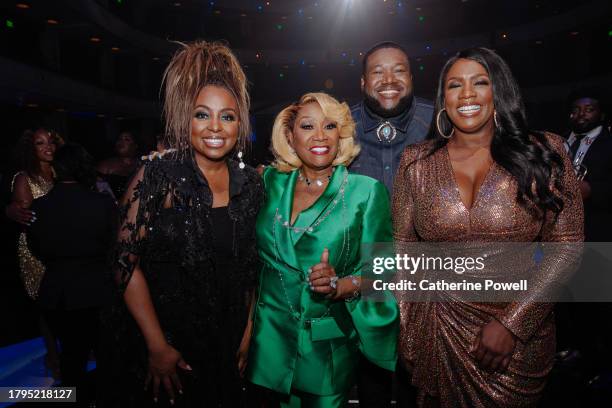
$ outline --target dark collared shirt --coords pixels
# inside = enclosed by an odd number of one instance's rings
[[[361,152],[349,167],[350,172],[366,175],[376,179],[385,184],[389,192],[392,192],[394,177],[398,167],[403,150],[409,145],[425,140],[431,123],[434,107],[430,101],[415,97],[409,109],[396,117],[384,119],[372,113],[365,105],[363,101],[352,107],[351,112],[356,124],[356,138],[361,147]],[[380,142],[376,134],[377,127],[385,121],[389,122],[397,129],[397,136],[390,142]]]

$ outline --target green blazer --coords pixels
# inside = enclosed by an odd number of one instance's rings
[[[266,169],[263,177],[268,200],[260,211],[257,221],[257,242],[262,264],[247,371],[247,378],[254,383],[288,395],[292,389],[323,396],[347,392],[354,382],[353,376],[359,359],[359,351],[372,362],[389,370],[394,370],[396,365],[399,312],[394,299],[390,294],[385,302],[374,302],[361,299],[351,302],[326,300],[324,296],[310,291],[307,281],[308,269],[319,262],[324,248],[329,248],[329,259],[339,277],[361,274],[360,247],[362,243],[389,242],[393,239],[388,193],[384,185],[370,177],[349,173],[344,166],[337,166],[325,191],[313,205],[299,214],[293,226],[289,226],[295,186],[298,179],[298,171],[283,173],[273,168]]]

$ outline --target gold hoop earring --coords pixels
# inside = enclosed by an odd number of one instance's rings
[[[441,130],[440,121],[440,115],[441,113],[446,111],[446,108],[444,108],[438,112],[436,119],[436,125],[438,133],[443,137],[447,139],[449,139],[453,136],[454,132],[454,126],[452,129],[450,134],[449,135],[445,135]]]

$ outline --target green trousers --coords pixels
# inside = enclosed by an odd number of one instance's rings
[[[321,396],[298,391],[292,391],[292,393],[280,399],[280,408],[341,408],[347,406],[348,401],[348,397],[347,393],[336,394],[328,396]]]

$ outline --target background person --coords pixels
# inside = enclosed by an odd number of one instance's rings
[[[363,100],[350,109],[356,124],[356,141],[361,147],[360,155],[349,166],[350,171],[372,177],[383,183],[391,194],[394,176],[395,176],[403,150],[409,145],[423,141],[427,136],[433,113],[433,103],[413,95],[413,77],[407,52],[397,43],[386,41],[376,45],[366,52],[363,58],[361,85]],[[375,377],[368,380],[374,381]]]
[[[606,115],[603,109],[603,99],[596,91],[585,89],[574,92],[570,97],[570,113],[569,126],[571,131],[566,139],[573,166],[584,166],[586,173],[580,183],[581,193],[584,201],[585,221],[585,240],[593,242],[608,242],[612,240],[612,137],[605,125]]]
[[[38,302],[52,332],[58,339],[62,350],[60,360],[63,386],[76,386],[79,403],[84,407],[88,397],[85,385],[87,363],[90,352],[97,350],[99,335],[99,310],[110,301],[111,285],[108,270],[107,257],[113,242],[117,217],[117,210],[113,200],[107,196],[93,191],[96,175],[93,158],[80,145],[69,143],[59,149],[54,160],[54,168],[57,176],[55,185],[48,194],[36,200],[31,207],[39,219],[28,229],[28,236],[32,251],[42,262],[46,269],[38,295]]]
[[[567,136],[566,146],[580,180],[580,189],[584,205],[585,233],[585,242],[612,242],[612,135],[606,125],[605,98],[595,89],[584,88],[572,92],[568,98],[570,132]],[[612,356],[608,349],[612,338],[612,325],[600,322],[599,316],[608,314],[612,311],[609,303],[566,303],[557,305],[558,339],[560,345],[557,357],[561,367],[582,368],[586,375],[585,381],[592,387],[605,387],[606,382],[610,383],[612,375],[609,368],[612,363]],[[587,248],[580,271],[575,278],[584,282],[601,282],[601,273],[609,268],[609,261],[593,248]],[[593,244],[602,250],[601,244]]]
[[[121,200],[122,197],[126,190],[129,179],[134,174],[138,167],[139,161],[138,159],[139,145],[134,134],[128,131],[122,131],[115,142],[115,156],[100,162],[97,167],[98,172],[102,180],[108,184],[116,200]],[[97,186],[100,191],[104,190],[102,186]]]
[[[45,272],[45,267],[31,252],[28,244],[25,226],[29,226],[37,220],[35,212],[30,209],[33,201],[47,194],[53,186],[54,180],[54,171],[52,165],[57,145],[57,139],[46,128],[40,128],[35,131],[27,130],[21,136],[15,149],[15,161],[21,170],[13,176],[11,184],[11,200],[5,209],[6,217],[22,226],[17,238],[17,255],[21,279],[27,295],[32,299],[36,299],[41,282]],[[47,352],[45,359],[45,365],[55,379],[60,379],[59,354],[55,337],[50,331],[46,320],[43,316],[39,316],[39,328],[43,338]]]
[[[395,175],[403,152],[406,147],[424,140],[428,134],[433,112],[433,102],[415,96],[413,92],[414,84],[408,53],[399,44],[389,41],[385,41],[374,46],[364,54],[362,66],[361,85],[363,100],[351,108],[351,113],[356,124],[356,139],[361,147],[360,153],[348,168],[352,172],[372,177],[383,183],[391,195]],[[361,355],[358,380],[359,403],[369,407],[390,406],[392,396],[392,372],[379,368]]]

